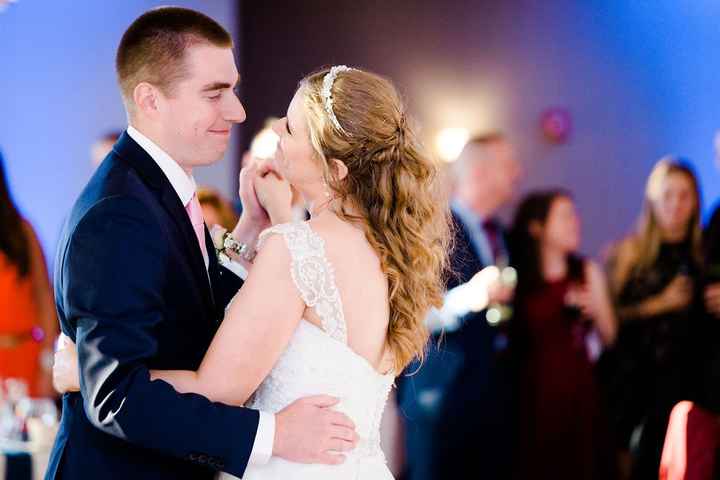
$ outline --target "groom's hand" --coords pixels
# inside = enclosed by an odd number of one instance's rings
[[[276,415],[276,426],[273,450],[273,455],[291,461],[301,463],[317,463],[333,465],[341,464],[345,461],[345,457],[342,453],[354,449],[358,440],[354,424],[346,415],[329,409],[337,404],[339,400],[333,397],[321,395],[322,396],[308,397],[297,400]]]

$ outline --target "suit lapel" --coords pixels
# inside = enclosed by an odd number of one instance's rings
[[[115,145],[113,149],[120,157],[131,165],[145,182],[156,191],[159,200],[181,233],[180,241],[183,245],[187,259],[192,267],[194,279],[201,291],[204,300],[209,311],[214,312],[214,303],[211,288],[200,247],[189,217],[176,192],[160,168],[148,153],[141,147],[125,132]],[[208,249],[209,254],[215,250]]]

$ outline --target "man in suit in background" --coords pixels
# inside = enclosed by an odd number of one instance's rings
[[[439,325],[425,363],[415,375],[402,379],[398,394],[401,411],[405,417],[406,443],[408,463],[406,470],[409,480],[472,478],[494,479],[509,476],[509,455],[511,447],[511,410],[508,405],[511,377],[500,357],[507,346],[507,340],[503,332],[486,321],[486,309]],[[514,146],[501,134],[497,132],[474,137],[467,143],[454,165],[455,185],[451,207],[455,228],[455,243],[451,258],[452,273],[448,283],[448,290],[466,283],[487,266],[507,266],[508,258],[502,226],[494,215],[512,199],[522,171],[515,157]],[[512,299],[512,290],[502,286],[499,282],[489,282],[483,286],[488,303],[505,303]]]

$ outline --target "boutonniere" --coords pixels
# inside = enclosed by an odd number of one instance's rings
[[[226,247],[225,245],[226,237],[230,235],[227,229],[219,225],[213,225],[210,232],[216,254],[220,262],[227,262],[231,260],[225,251]]]

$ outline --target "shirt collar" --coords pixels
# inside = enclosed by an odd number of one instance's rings
[[[162,171],[176,192],[183,206],[187,206],[192,199],[196,192],[197,186],[194,178],[183,170],[177,162],[173,160],[170,156],[155,143],[131,125],[127,128],[128,135],[145,150],[156,163]]]
[[[451,202],[451,209],[459,216],[463,223],[474,227],[482,224],[486,220],[471,209],[463,202],[458,198],[454,198]]]

